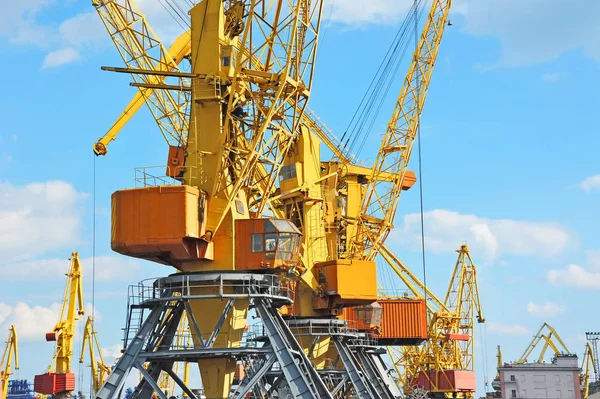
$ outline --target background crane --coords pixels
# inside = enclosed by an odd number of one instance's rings
[[[6,399],[8,391],[9,381],[10,377],[12,374],[12,362],[14,357],[15,370],[19,370],[18,351],[18,339],[15,325],[11,325],[9,329],[9,333],[2,356],[0,359],[0,399]]]
[[[81,353],[79,360],[80,363],[84,363],[86,347],[89,351],[89,358],[91,370],[93,395],[95,394],[104,382],[111,370],[109,366],[104,361],[101,347],[98,340],[97,333],[94,328],[94,322],[92,317],[88,315],[84,329]]]
[[[581,366],[580,381],[580,386],[582,394],[582,398],[585,399],[589,396],[590,392],[590,377],[592,370],[596,374],[598,373],[592,345],[588,342],[587,342],[584,350],[584,354],[582,358]]]
[[[470,255],[467,245],[463,245],[457,250],[458,256],[447,292],[443,302],[424,286],[412,272],[392,253],[384,245],[382,252],[383,257],[415,296],[419,298],[427,298],[429,313],[428,339],[423,346],[404,347],[399,350],[392,349],[390,353],[407,393],[419,389],[430,392],[431,396],[452,396],[458,394],[473,398],[475,391],[474,360],[474,340],[475,322],[481,323],[485,322],[481,307],[475,265]],[[461,378],[457,378],[457,374],[462,374]]]
[[[56,342],[54,355],[50,369],[47,373],[35,376],[34,383],[34,390],[39,393],[51,395],[57,398],[68,397],[75,388],[75,378],[71,370],[71,363],[73,352],[74,337],[76,322],[84,313],[83,296],[81,274],[82,269],[79,260],[77,252],[73,252],[71,258],[71,266],[67,275],[67,281],[58,322],[52,331],[46,334],[46,340]]]
[[[528,362],[528,358],[540,343],[543,342],[540,354],[537,359],[538,363],[542,362],[548,347],[552,348],[552,349],[556,355],[565,354],[571,354],[563,340],[555,329],[547,323],[544,323],[534,336],[532,340],[518,360],[514,363],[519,364],[523,364]],[[546,330],[547,334],[542,333]]]

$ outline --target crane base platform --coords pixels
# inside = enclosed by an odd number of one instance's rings
[[[135,369],[141,373],[142,378],[134,393],[134,398],[150,398],[155,391],[159,399],[168,399],[165,393],[159,386],[158,380],[162,372],[166,372],[189,398],[197,399],[196,395],[173,371],[173,362],[195,362],[203,358],[226,357],[244,365],[245,375],[229,398],[242,398],[249,394],[263,395],[266,391],[272,393],[266,397],[279,396],[312,399],[333,397],[330,393],[277,310],[280,306],[292,304],[291,292],[281,286],[277,276],[268,274],[199,272],[195,273],[180,273],[130,287],[129,306],[129,315],[125,331],[126,348],[103,385],[96,394],[96,399],[117,399],[130,372]],[[260,335],[266,339],[253,339],[251,330],[239,347],[219,347],[215,343],[224,321],[236,301],[250,302],[262,323]],[[228,302],[213,332],[200,330],[190,309],[190,301],[204,301],[217,299]],[[178,346],[177,330],[184,311],[188,313],[191,333],[198,344]]]

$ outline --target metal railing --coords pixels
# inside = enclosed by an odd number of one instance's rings
[[[134,169],[134,180],[136,188],[145,187],[166,186],[181,185],[182,182],[170,176],[175,174],[172,172],[183,170],[185,175],[187,175],[192,179],[195,175],[195,167],[191,166],[180,166],[158,165],[156,166],[152,166],[138,167]]]

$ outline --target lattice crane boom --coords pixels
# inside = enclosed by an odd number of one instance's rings
[[[557,331],[547,323],[544,323],[537,332],[521,356],[515,363],[518,364],[523,364],[527,362],[528,358],[538,345],[541,342],[543,342],[542,353],[538,358],[538,362],[541,362],[546,351],[549,345],[553,349],[555,354],[561,354],[560,349],[562,349],[564,354],[571,354],[571,353]],[[548,330],[548,334],[543,334],[544,329]],[[555,339],[558,344],[554,343]]]
[[[93,0],[92,3],[116,46],[123,60],[128,68],[146,71],[180,71],[177,59],[185,50],[185,40],[178,40],[174,45],[171,52],[167,51],[133,1],[127,0],[120,1],[112,0]],[[140,87],[140,94],[145,100],[151,112],[156,120],[165,139],[173,145],[181,145],[183,141],[182,132],[186,132],[188,128],[188,118],[189,92],[180,90],[174,92],[170,90],[154,89]],[[96,143],[94,150],[98,155],[106,153],[106,145],[115,138],[117,133],[127,120],[126,113],[132,113],[141,106],[140,97],[131,102],[125,112],[125,116],[121,116],[105,136]],[[154,75],[139,73],[132,73],[135,82],[142,85],[160,86],[164,80]],[[178,86],[190,85],[186,78],[179,78]]]
[[[376,256],[392,228],[408,165],[419,127],[421,114],[430,84],[442,37],[448,21],[448,15],[452,0],[434,0],[430,10],[402,88],[377,155],[363,201],[361,213],[358,218],[356,235],[349,243],[351,257],[372,260]],[[382,178],[383,173],[397,176],[392,181]]]
[[[18,352],[18,338],[15,325],[11,325],[9,329],[9,335],[6,341],[5,348],[0,359],[0,399],[7,399],[9,380],[12,373],[13,358],[16,371],[19,369]]]
[[[97,333],[94,328],[94,322],[92,317],[88,315],[84,329],[84,333],[82,343],[82,348],[79,360],[80,363],[84,363],[86,347],[88,349],[91,371],[93,393],[96,393],[100,388],[110,373],[111,369],[104,361],[100,344],[98,338]]]
[[[594,351],[590,342],[587,342],[585,348],[583,357],[582,362],[580,377],[580,385],[583,399],[587,399],[589,395],[590,387],[590,377],[592,369],[596,375],[598,372],[594,355]]]

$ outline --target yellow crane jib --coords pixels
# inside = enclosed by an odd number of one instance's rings
[[[541,352],[537,360],[538,363],[543,361],[543,359],[546,351],[550,346],[556,355],[562,354],[571,354],[563,340],[555,329],[547,323],[544,323],[537,332],[530,343],[515,364],[522,364],[527,363],[529,357],[536,348],[540,342],[543,342]],[[543,334],[544,330],[546,330],[548,334]]]
[[[112,369],[104,361],[101,349],[97,335],[97,333],[94,328],[93,318],[88,315],[84,329],[84,333],[82,343],[82,348],[79,360],[80,363],[84,363],[86,346],[89,352],[90,368],[91,366],[92,384],[93,392],[96,393],[100,388]]]
[[[0,399],[7,399],[9,380],[12,373],[12,363],[14,358],[15,371],[19,369],[18,352],[18,338],[15,325],[11,325],[9,329],[9,333],[2,356],[0,359]]]
[[[582,360],[581,371],[579,381],[580,379],[580,386],[583,399],[587,399],[589,395],[590,389],[590,375],[593,368],[594,373],[598,373],[594,356],[594,352],[590,342],[587,342],[585,347],[584,354]]]
[[[447,23],[452,0],[434,0],[430,10],[394,109],[375,161],[362,203],[361,211],[357,218],[355,231],[348,239],[349,257],[373,260],[393,226],[399,199],[404,186],[404,180],[407,175],[408,165],[419,127],[421,115],[430,84],[442,37]],[[390,182],[380,178],[383,173],[391,173],[399,177]]]
[[[402,379],[406,381],[405,388],[409,392],[417,388],[446,395],[460,394],[467,398],[473,398],[475,391],[474,352],[474,342],[475,322],[485,322],[480,302],[475,263],[472,259],[467,245],[462,245],[457,251],[458,256],[445,298],[443,302],[430,292],[431,300],[435,307],[430,305],[430,319],[428,329],[429,340],[423,345],[403,348],[401,356],[393,356],[404,367]],[[418,279],[398,266],[384,246],[382,254],[396,265],[393,269],[400,269],[400,278],[409,282],[408,287],[417,294],[421,293],[424,289]]]
[[[71,370],[71,361],[73,354],[73,348],[76,323],[80,316],[84,315],[84,307],[81,275],[82,269],[77,252],[73,252],[71,258],[71,266],[67,275],[67,282],[63,298],[59,320],[52,331],[46,334],[46,341],[55,342],[55,352],[50,369],[47,373],[34,376],[34,390],[39,393],[51,395],[55,398],[67,398],[75,388],[75,377]]]

